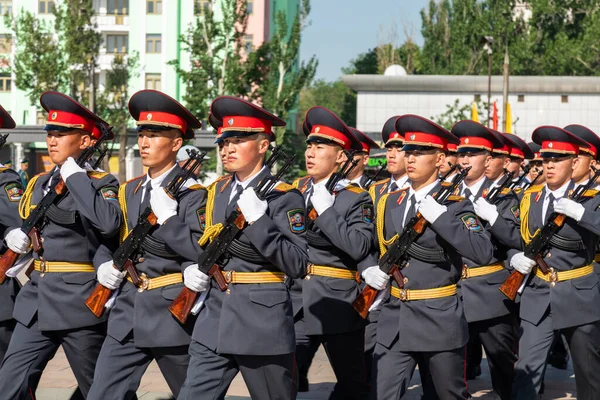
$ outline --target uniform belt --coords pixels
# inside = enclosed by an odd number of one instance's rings
[[[247,284],[270,283],[280,283],[284,282],[285,278],[285,274],[282,272],[272,272],[268,271],[264,272],[241,272],[230,270],[226,271],[221,271],[227,283],[238,284]]]
[[[463,268],[461,276],[462,279],[466,279],[490,274],[500,271],[504,269],[504,262],[497,262],[499,263],[492,264],[487,266],[473,267],[472,268],[464,267]]]
[[[396,287],[392,286],[391,289],[391,295],[403,301],[425,300],[430,299],[434,299],[452,296],[457,293],[457,288],[455,283],[451,285],[438,288],[428,289],[400,289]]]
[[[358,283],[359,279],[360,281],[358,272],[354,270],[350,270],[339,268],[326,266],[322,265],[308,264],[307,275],[314,275],[341,279],[356,280]]]
[[[173,273],[153,278],[148,278],[145,273],[142,273],[139,275],[142,283],[138,287],[138,291],[141,292],[147,290],[151,290],[183,282],[183,277],[181,273]],[[129,282],[133,283],[129,275],[127,278]]]
[[[594,273],[594,268],[592,264],[591,264],[571,270],[565,271],[557,271],[551,268],[548,274],[544,274],[538,267],[535,272],[536,276],[545,281],[550,283],[553,286],[558,282],[569,280],[585,276]]]
[[[70,272],[96,272],[94,268],[92,263],[76,263],[72,262],[56,261],[34,260],[34,269],[42,273],[48,273],[57,272],[61,273]]]
[[[600,263],[600,253],[596,253],[594,260],[595,262]]]

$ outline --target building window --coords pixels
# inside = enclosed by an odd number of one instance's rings
[[[474,97],[474,101],[477,102],[481,101],[481,95],[479,94],[475,94]]]
[[[194,0],[194,14],[197,16],[205,14],[207,10],[211,8],[212,4],[211,0]]]
[[[11,36],[6,34],[0,34],[0,53],[5,54],[10,54],[12,50],[12,43]]]
[[[50,14],[54,12],[54,7],[55,3],[54,0],[38,0],[38,10],[39,14]]]
[[[253,13],[253,1],[247,1],[246,6],[246,12],[248,15],[252,15]]]
[[[568,103],[569,101],[568,95],[561,95],[561,103]]]
[[[36,114],[36,125],[45,125],[47,120],[46,113],[42,111],[38,111]]]
[[[0,74],[0,92],[10,92],[12,84],[11,83],[11,79],[10,74]]]
[[[162,0],[147,0],[147,14],[162,14]]]
[[[160,91],[161,89],[161,75],[159,74],[146,74],[146,78],[145,87],[147,89],[151,89]]]
[[[524,102],[525,100],[525,95],[521,95],[523,94],[519,95],[518,94],[518,98],[517,101],[520,102]]]
[[[122,54],[128,52],[128,35],[106,35],[106,52],[109,53]]]
[[[146,53],[161,53],[161,34],[147,34],[146,37]]]
[[[128,4],[129,0],[107,0],[107,14],[110,15],[128,15]]]
[[[12,0],[0,0],[0,15],[12,14]]]
[[[248,54],[252,53],[253,49],[253,35],[246,35],[244,39],[244,45],[245,53]]]

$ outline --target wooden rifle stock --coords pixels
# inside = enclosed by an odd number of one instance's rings
[[[3,256],[0,259],[0,284],[4,283],[6,279],[6,272],[14,265],[16,261],[19,256],[19,254],[15,252],[10,249],[7,249]]]
[[[40,234],[38,229],[34,227],[29,233],[28,235],[31,241],[32,248],[34,252],[39,253],[42,249],[42,243]]]
[[[368,285],[365,285],[364,289],[361,292],[357,298],[353,301],[352,306],[359,314],[363,318],[367,318],[368,313],[370,308],[373,304],[380,290],[375,289]],[[401,290],[404,286],[404,278],[400,270],[395,264],[389,272],[389,273],[396,282]]]
[[[106,303],[114,291],[98,283],[88,298],[86,299],[85,304],[96,317],[99,318],[103,315]]]

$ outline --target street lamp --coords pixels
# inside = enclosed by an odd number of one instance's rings
[[[492,56],[492,46],[494,39],[490,36],[483,36],[480,40],[480,44],[484,45],[483,46],[483,50],[487,52],[488,56],[488,102],[487,109],[488,113],[487,122],[487,127],[490,127],[490,119],[491,121],[490,115],[491,93],[491,78]]]

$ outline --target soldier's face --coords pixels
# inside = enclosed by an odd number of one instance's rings
[[[577,157],[579,158],[579,162],[578,166],[574,170],[572,176],[573,181],[578,182],[583,180],[589,178],[590,170],[592,163],[592,159],[591,155],[587,154],[581,154]]]
[[[522,160],[517,158],[513,158],[515,159],[510,159],[510,161],[507,167],[505,168],[510,172],[514,172],[513,176],[516,178],[520,175],[521,166]]]
[[[449,153],[447,154],[446,155],[446,161],[440,168],[440,174],[445,174],[449,171],[451,167],[450,164],[455,165],[458,161],[458,155],[455,153]]]
[[[218,145],[218,154],[221,159],[222,164],[224,169],[226,169],[227,159],[227,153],[223,142],[220,142]]]
[[[405,152],[401,150],[403,145],[388,145],[386,148],[387,169],[389,173],[395,176],[401,176],[406,173],[406,169]]]
[[[172,130],[156,132],[147,130],[142,130],[138,132],[138,145],[143,166],[150,168],[160,168],[175,161],[177,152],[181,147],[183,143],[180,131],[174,129]]]
[[[440,167],[446,162],[446,155],[438,150],[433,149],[431,150],[414,150],[405,152],[406,169],[408,177],[412,183],[413,187],[427,183],[437,179]]]
[[[491,157],[491,159],[488,165],[485,169],[485,176],[489,179],[494,181],[502,175],[504,168],[507,168],[510,162],[509,158],[505,156],[500,156],[496,155]]]
[[[75,129],[64,132],[60,131],[47,131],[47,137],[46,139],[49,155],[53,163],[60,166],[70,157],[76,158],[85,148],[91,145],[92,141],[91,136],[83,131],[78,129]]]
[[[339,165],[344,162],[346,158],[341,147],[337,145],[314,142],[308,142],[305,154],[306,169],[308,174],[312,177],[315,182],[319,182],[327,178],[338,169]]]
[[[544,158],[543,163],[544,175],[546,179],[546,182],[550,190],[557,190],[570,180],[574,170],[578,167],[579,163],[578,157],[568,156],[557,158]]]
[[[259,162],[263,160],[269,146],[269,139],[260,138],[257,134],[245,137],[231,137],[223,140],[224,150],[224,157],[225,163],[229,172],[243,172],[247,170],[253,170]]]
[[[536,179],[536,184],[541,184],[545,182],[545,179],[543,171],[543,167],[541,161],[532,161],[528,162],[532,165],[527,177],[531,183],[539,174],[539,178]]]
[[[492,157],[487,151],[482,151],[475,153],[459,153],[459,163],[463,168],[472,167],[468,174],[465,180],[468,181],[475,181],[479,179],[484,175],[486,167],[488,167],[491,161]]]

